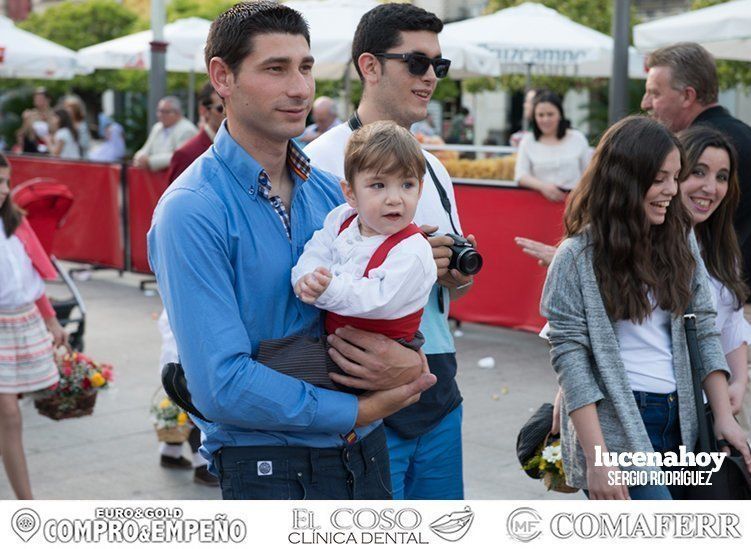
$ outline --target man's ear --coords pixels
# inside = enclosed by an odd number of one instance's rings
[[[379,81],[382,73],[382,66],[378,58],[372,54],[367,52],[360,55],[358,59],[358,66],[363,77],[367,83],[374,84]]]
[[[340,181],[340,185],[345,198],[349,206],[356,209],[357,207],[357,203],[355,195],[351,186],[348,182],[343,179]]]
[[[691,86],[687,86],[683,91],[683,99],[684,107],[688,107],[696,103],[697,99],[697,93],[695,89]]]
[[[220,97],[226,100],[231,94],[231,90],[234,83],[234,75],[225,62],[219,57],[214,57],[210,60],[208,69],[210,81],[216,92]]]

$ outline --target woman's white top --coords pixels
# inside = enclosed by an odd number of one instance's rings
[[[713,298],[717,311],[716,326],[720,334],[721,344],[723,351],[726,355],[740,347],[742,344],[751,342],[751,326],[745,319],[743,313],[743,307],[735,309],[736,304],[734,295],[720,282],[710,275],[709,278],[712,290]]]
[[[658,306],[652,312],[641,324],[628,320],[620,320],[616,322],[616,334],[620,348],[620,355],[632,390],[663,394],[671,393],[677,390],[673,362],[671,338],[671,314]]]
[[[0,311],[13,311],[32,304],[41,297],[45,289],[43,280],[33,266],[31,260],[26,251],[22,242],[14,235],[7,237],[1,219],[0,221]]]
[[[591,153],[589,145],[584,135],[577,130],[568,129],[565,136],[555,144],[542,143],[536,140],[532,131],[525,135],[520,143],[515,168],[514,180],[518,183],[523,175],[530,175],[546,183],[555,185],[561,189],[572,190],[578,183],[591,158]]]
[[[394,246],[380,266],[371,270],[368,277],[362,276],[376,249],[388,238],[384,235],[363,236],[360,231],[357,216],[340,235],[339,230],[343,222],[357,211],[343,203],[328,214],[321,229],[315,232],[291,273],[292,286],[303,276],[314,271],[318,267],[326,267],[333,275],[330,284],[314,303],[316,307],[342,315],[368,319],[398,319],[425,307],[437,277],[437,270],[430,245],[421,233],[412,235]]]
[[[72,132],[67,128],[59,128],[54,135],[54,140],[57,142],[62,142],[63,144],[59,157],[66,159],[81,159],[81,152],[79,147],[75,140]]]

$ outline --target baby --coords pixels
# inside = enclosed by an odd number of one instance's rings
[[[295,294],[304,302],[326,311],[325,327],[328,334],[345,325],[385,335],[413,349],[418,349],[424,341],[418,330],[422,313],[437,277],[437,270],[427,238],[413,222],[425,175],[425,160],[419,144],[407,130],[392,122],[383,121],[363,126],[351,135],[345,151],[345,180],[341,183],[346,202],[329,213],[322,229],[315,232],[290,275]]]

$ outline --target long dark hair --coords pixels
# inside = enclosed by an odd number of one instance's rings
[[[542,132],[536,122],[535,113],[536,107],[542,103],[550,103],[559,111],[560,117],[559,123],[556,132],[557,139],[562,139],[566,134],[567,129],[570,127],[570,123],[565,117],[562,101],[559,95],[552,91],[544,90],[537,93],[533,101],[532,114],[530,122],[530,126],[537,141],[542,136]]]
[[[15,231],[20,224],[23,216],[23,211],[14,204],[9,194],[0,208],[0,220],[2,220],[5,234],[8,238],[13,235]],[[10,165],[6,157],[0,152],[0,168],[6,168],[10,169]]]
[[[566,237],[586,232],[590,233],[595,273],[606,311],[612,320],[629,320],[640,322],[649,316],[653,310],[649,293],[660,307],[675,314],[683,314],[691,299],[691,281],[696,264],[689,247],[690,216],[679,196],[672,198],[663,225],[650,225],[644,209],[644,199],[667,156],[676,148],[682,154],[682,147],[676,137],[657,121],[641,116],[632,116],[619,121],[604,134],[580,183],[573,192],[565,213]]]
[[[78,140],[78,133],[73,123],[72,117],[68,111],[64,108],[61,107],[54,109],[53,114],[58,117],[59,123],[59,129],[68,128],[79,150],[79,154],[81,152],[81,148],[80,144]]]
[[[701,255],[709,273],[720,282],[734,295],[736,302],[736,309],[741,307],[745,302],[749,292],[741,273],[742,258],[736,234],[733,225],[733,220],[740,198],[740,190],[737,173],[737,157],[735,149],[724,135],[711,127],[698,125],[681,132],[679,138],[685,150],[686,160],[683,169],[683,177],[688,178],[695,168],[705,150],[710,147],[727,151],[730,163],[730,173],[726,195],[718,207],[707,220],[696,225],[694,229],[697,239],[702,245]]]

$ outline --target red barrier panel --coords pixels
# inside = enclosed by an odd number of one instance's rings
[[[484,259],[483,269],[477,276],[473,287],[468,294],[451,305],[451,316],[459,320],[502,326],[538,332],[546,322],[539,314],[539,301],[547,269],[539,267],[536,260],[524,254],[514,241],[514,237],[523,236],[550,244],[558,243],[563,233],[562,216],[564,203],[552,203],[536,192],[520,189],[457,184],[455,190],[464,233],[477,236],[478,248]]]
[[[167,171],[152,172],[130,166],[127,171],[128,185],[128,227],[130,240],[131,270],[140,273],[151,273],[148,260],[146,235],[150,227],[153,213],[159,199],[168,186]]]
[[[38,157],[9,155],[8,158],[12,167],[12,178],[15,185],[30,179],[40,177],[50,178],[66,185],[74,195],[74,202],[63,226],[55,236],[53,251],[57,258],[124,270],[124,248],[120,204],[120,191],[121,169],[119,165],[71,161]]]

